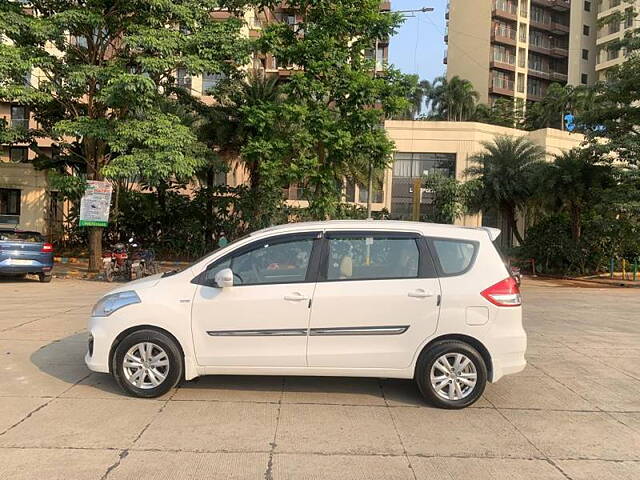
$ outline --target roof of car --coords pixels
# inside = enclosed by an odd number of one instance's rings
[[[374,230],[417,231],[432,235],[445,237],[450,236],[459,236],[468,238],[471,236],[476,236],[481,232],[484,234],[488,234],[491,240],[495,240],[499,234],[501,230],[485,227],[469,227],[445,224],[389,220],[331,220],[327,221],[305,222],[291,223],[269,227],[255,232],[251,236],[265,234],[315,230],[361,230],[365,229]]]

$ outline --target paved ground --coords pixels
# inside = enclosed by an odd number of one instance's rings
[[[554,281],[525,282],[525,321],[530,341],[527,370],[488,387],[485,396],[474,407],[461,411],[440,411],[423,404],[412,382],[376,379],[211,377],[188,383],[160,400],[135,400],[121,395],[107,375],[91,374],[83,364],[86,335],[82,329],[94,300],[112,287],[95,281],[57,280],[47,285],[32,281],[0,281],[0,479],[195,479],[389,479],[632,480],[640,479],[640,295],[636,289],[609,289],[564,287]]]

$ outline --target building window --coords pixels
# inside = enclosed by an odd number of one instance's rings
[[[11,128],[22,128],[27,129],[29,126],[29,115],[27,107],[23,106],[15,105],[11,105]]]
[[[206,95],[208,91],[216,87],[220,81],[222,81],[225,77],[225,75],[221,73],[209,74],[211,73],[205,73],[202,78],[202,93]]]
[[[17,189],[10,189],[0,188],[0,216],[20,216],[21,194],[21,190]],[[4,219],[0,219],[0,222],[5,223],[13,223],[11,222],[3,222]]]
[[[10,147],[9,152],[9,157],[11,162],[16,163],[23,163],[27,162],[28,158],[28,147]]]
[[[585,36],[589,36],[590,34],[590,27],[587,25],[583,25],[583,33]]]
[[[629,8],[625,10],[624,28],[630,28],[633,26],[634,18],[634,12],[633,8]]]
[[[379,188],[374,185],[374,188],[372,198],[372,203],[384,203],[384,197],[382,189]],[[368,188],[363,185],[358,185],[359,189],[358,202],[363,203],[368,203]]]
[[[290,184],[289,187],[285,188],[283,192],[283,196],[285,200],[303,200],[304,196],[303,187],[296,184]]]
[[[177,82],[178,86],[185,88],[190,90],[192,85],[192,80],[186,69],[180,67],[177,71]]]
[[[584,10],[588,12],[592,11],[591,10],[591,2],[589,1],[584,1]]]
[[[582,75],[581,73],[581,82],[584,86],[585,85],[588,83],[588,74],[583,73]]]
[[[583,60],[588,60],[589,56],[589,51],[586,49],[582,49],[582,56]]]
[[[345,191],[345,200],[348,202],[354,202],[356,201],[355,192],[355,181],[353,180],[349,180],[346,182]]]

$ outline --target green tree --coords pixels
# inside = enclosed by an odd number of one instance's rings
[[[471,119],[474,113],[479,96],[478,92],[474,90],[472,83],[465,79],[455,76],[449,80],[443,76],[435,78],[428,94],[428,99],[431,105],[432,117],[452,121],[465,121]]]
[[[453,224],[455,220],[461,217],[468,212],[469,203],[474,194],[473,190],[477,184],[473,182],[462,182],[452,177],[445,176],[440,174],[426,176],[423,185],[432,195],[433,200],[432,204],[434,211],[433,218],[428,219],[436,223]]]
[[[544,160],[544,149],[523,137],[497,136],[493,142],[483,142],[484,150],[470,157],[473,165],[466,170],[464,174],[471,176],[475,186],[474,195],[470,202],[471,211],[489,210],[494,208],[502,214],[510,226],[518,242],[522,245],[523,239],[517,224],[517,212],[525,207],[533,192],[532,180],[536,173],[536,169],[539,163]]]
[[[241,23],[238,19],[215,21],[210,14],[221,3],[211,0],[178,0],[171,2],[134,0],[127,2],[86,2],[33,0],[26,10],[21,3],[4,0],[0,2],[0,34],[11,41],[0,44],[0,100],[28,105],[42,128],[29,132],[31,137],[51,137],[59,148],[59,154],[52,158],[42,160],[41,166],[55,167],[65,175],[58,186],[72,187],[74,192],[82,191],[85,179],[98,180],[131,177],[143,179],[153,186],[167,179],[191,177],[203,161],[204,147],[175,111],[175,92],[190,89],[188,76],[204,73],[228,73],[248,60],[248,50],[240,35]],[[103,229],[91,227],[89,233],[90,271],[99,269]]]
[[[586,110],[591,108],[594,98],[593,91],[590,87],[582,86],[561,85],[557,83],[552,83],[541,101],[530,103],[526,111],[525,120],[525,124],[526,128],[531,130],[543,128],[563,128],[564,120],[564,114],[572,113],[580,124]]]
[[[542,165],[542,186],[541,191],[549,206],[551,211],[561,210],[567,213],[570,219],[572,237],[577,243],[581,237],[584,213],[602,198],[604,189],[610,188],[613,184],[612,170],[610,166],[592,163],[582,150],[573,149],[554,157],[553,161]]]
[[[352,177],[354,172],[385,169],[390,160],[392,144],[383,128],[383,120],[406,110],[411,92],[407,78],[391,68],[375,73],[375,63],[364,53],[370,46],[392,34],[403,19],[399,14],[380,12],[378,0],[290,0],[287,6],[303,19],[294,26],[284,22],[273,23],[264,28],[258,43],[260,51],[274,56],[278,64],[292,71],[289,80],[282,86],[283,100],[278,102],[267,102],[244,109],[248,124],[254,133],[241,150],[244,161],[258,165],[264,190],[275,192],[292,181],[303,187],[311,213],[316,218],[328,218],[334,215],[339,203],[343,178]],[[265,5],[272,6],[280,2],[270,1]]]

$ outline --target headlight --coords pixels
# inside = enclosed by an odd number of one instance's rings
[[[124,307],[132,304],[141,303],[141,301],[135,291],[126,291],[107,295],[100,299],[93,308],[91,315],[95,317],[105,317]]]

